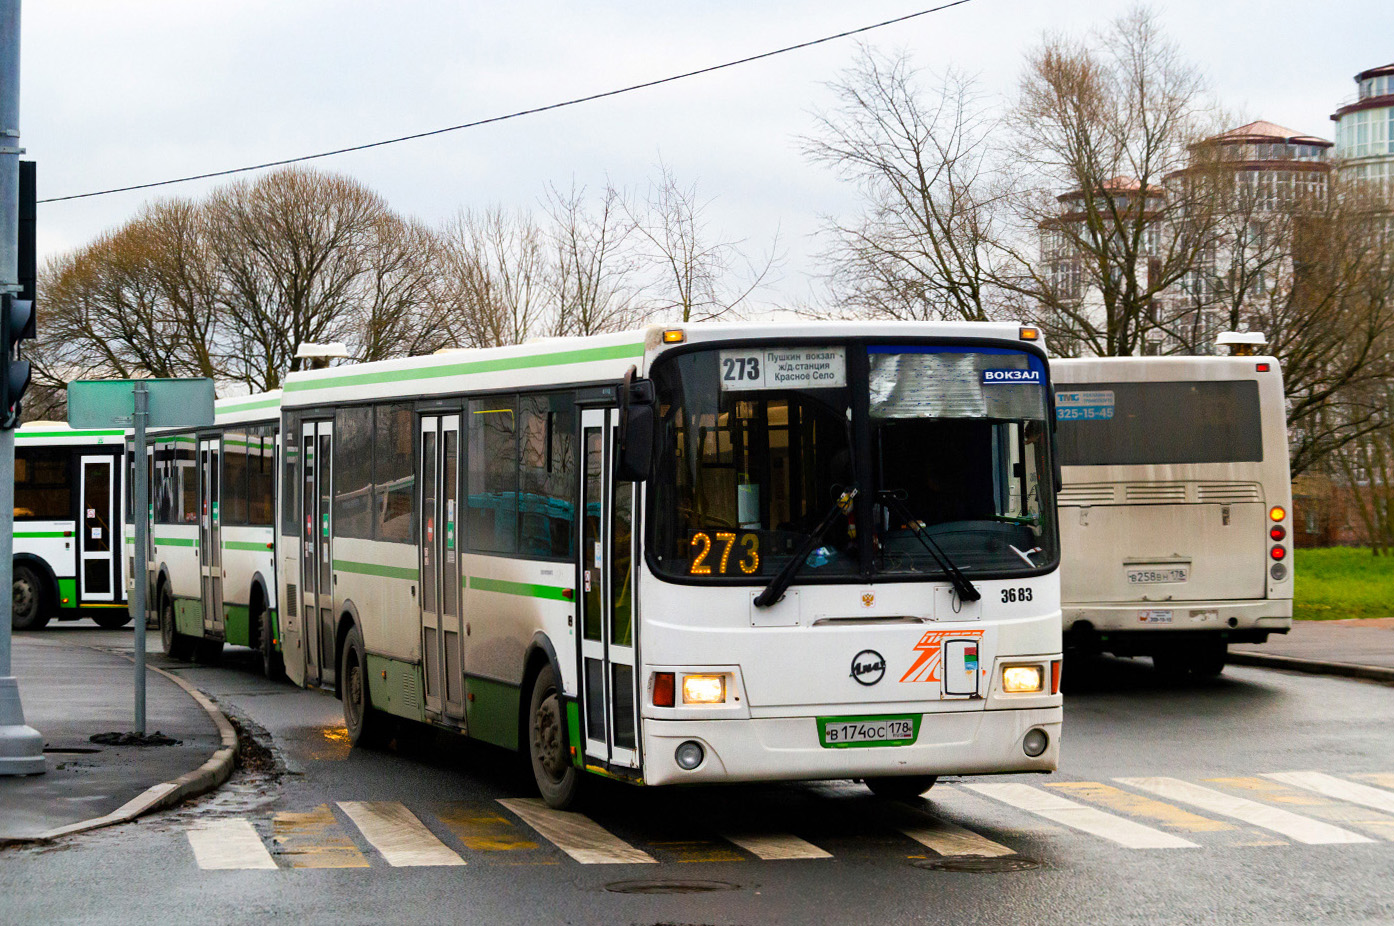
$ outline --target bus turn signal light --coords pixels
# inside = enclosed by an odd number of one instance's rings
[[[1276,522],[1284,519],[1286,512],[1284,508],[1280,506],[1275,506],[1270,509],[1269,516],[1271,520]]]
[[[663,331],[662,336],[663,343],[670,344],[683,343],[685,339],[685,335],[682,329],[669,329]]]
[[[675,677],[673,672],[659,672],[654,675],[653,696],[653,705],[659,707],[675,707]]]
[[[1270,553],[1272,560],[1279,561],[1284,559],[1286,554],[1285,548],[1279,545],[1276,545],[1271,548]]]
[[[1039,329],[1032,327],[1026,327],[1024,326],[1019,328],[1019,339],[1027,341],[1035,341],[1039,339]]]
[[[1054,660],[1051,664],[1051,695],[1059,694],[1062,663],[1062,660]]]
[[[1041,666],[1008,666],[1003,668],[1003,690],[1008,693],[1022,693],[1041,692],[1044,688],[1043,672]]]
[[[684,704],[714,704],[725,703],[725,678],[721,675],[685,675],[682,683],[683,699]]]

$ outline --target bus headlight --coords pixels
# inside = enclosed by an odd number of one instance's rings
[[[1041,666],[1008,666],[1003,668],[1003,690],[1008,693],[1025,693],[1040,692],[1044,690],[1044,675]]]
[[[725,677],[721,675],[684,675],[682,684],[683,698],[683,704],[714,704],[725,703]]]

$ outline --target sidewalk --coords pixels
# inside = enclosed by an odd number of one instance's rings
[[[1238,664],[1257,665],[1394,682],[1394,618],[1320,621],[1294,621],[1291,632],[1285,635],[1272,635],[1266,644],[1234,645],[1230,647],[1230,662]]]
[[[181,742],[176,746],[119,747],[94,745],[89,738],[96,733],[133,731],[133,664],[129,659],[99,650],[58,642],[42,634],[16,634],[13,641],[13,670],[19,684],[26,723],[44,736],[48,773],[35,777],[0,777],[0,846],[8,841],[51,837],[127,819],[215,787],[230,774],[236,739],[229,724],[207,699],[152,669],[147,674],[147,733],[160,732]]]

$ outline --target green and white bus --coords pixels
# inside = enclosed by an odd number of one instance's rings
[[[1046,358],[1035,329],[1003,324],[830,322],[813,324],[702,324],[433,355],[290,374],[280,400],[281,453],[274,569],[284,670],[295,683],[336,691],[355,743],[382,738],[399,717],[528,752],[541,795],[553,806],[567,806],[587,773],[644,784],[857,778],[882,794],[920,794],[940,775],[1052,771],[1059,755],[1061,638],[1050,404]]]
[[[17,429],[15,456],[13,627],[19,630],[39,629],[55,618],[63,622],[89,616],[103,627],[118,628],[130,620],[118,572],[123,541],[123,520],[120,506],[123,495],[122,430],[75,430],[56,422],[32,422]]]
[[[274,519],[280,392],[217,401],[214,427],[192,430],[163,430],[151,433],[146,451],[150,467],[149,600],[167,655],[212,662],[227,643],[259,649],[266,674],[276,678],[281,670],[277,631]],[[133,549],[127,556],[126,576],[130,582],[134,574]]]

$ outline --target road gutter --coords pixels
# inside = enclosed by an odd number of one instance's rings
[[[1272,654],[1267,654],[1230,650],[1227,662],[1234,664],[1360,679],[1394,684],[1394,668],[1348,663],[1338,663]]]
[[[214,790],[229,778],[234,766],[238,743],[236,731],[225,715],[206,695],[178,676],[154,666],[148,666],[149,670],[161,674],[180,687],[205,710],[218,730],[222,745],[199,767],[175,779],[152,786],[114,811],[104,816],[65,825],[33,836],[0,839],[0,846],[44,842],[99,828],[131,821],[138,817]],[[123,653],[117,653],[125,658],[134,658]]]

